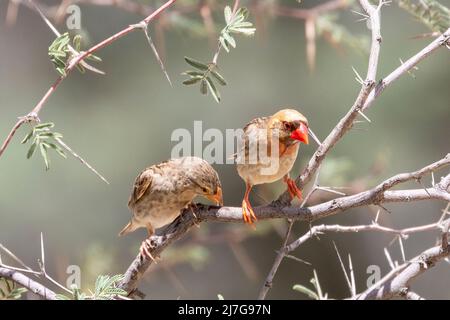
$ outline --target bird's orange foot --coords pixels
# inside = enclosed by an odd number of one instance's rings
[[[288,177],[285,177],[284,181],[285,181],[288,187],[288,191],[291,197],[291,199],[294,199],[296,196],[300,201],[302,198],[302,193],[300,189],[297,186],[294,180]]]
[[[143,241],[140,247],[140,253],[141,257],[146,258],[151,260],[156,264],[157,262],[155,258],[153,256],[150,251],[152,247],[152,244],[150,238],[147,238],[147,239]]]
[[[244,222],[249,224],[253,225],[253,223],[257,221],[257,218],[248,200],[244,199],[242,203],[242,210]]]

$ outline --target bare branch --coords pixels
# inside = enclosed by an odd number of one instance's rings
[[[56,300],[56,295],[53,291],[49,289],[20,272],[15,270],[2,267],[0,267],[0,276],[7,278],[30,290],[32,292],[47,300]]]
[[[441,246],[436,246],[423,252],[411,261],[404,264],[397,268],[396,272],[386,281],[381,284],[378,283],[368,289],[362,293],[351,298],[352,299],[362,300],[379,299],[390,299],[396,296],[401,296],[405,294],[405,288],[408,288],[411,281],[422,274],[440,261],[449,256],[450,253],[449,246],[444,250]]]
[[[363,110],[368,109],[372,104],[375,99],[390,85],[402,75],[410,71],[416,67],[416,65],[433,53],[435,51],[447,43],[450,39],[450,28],[427,46],[415,55],[406,61],[377,84],[374,91],[370,95],[364,105]]]

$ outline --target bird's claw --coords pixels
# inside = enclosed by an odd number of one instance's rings
[[[157,263],[156,258],[151,254],[150,250],[153,246],[150,238],[144,240],[141,245],[140,248],[140,253],[141,257],[152,260],[156,265]]]
[[[297,186],[294,179],[289,178],[285,178],[285,181],[288,187],[288,191],[291,197],[291,199],[294,199],[296,196],[300,201],[302,198],[302,193],[300,189]]]
[[[193,203],[188,204],[187,209],[190,210],[194,218],[194,224],[199,228],[200,226],[198,222],[198,218],[195,212],[199,207],[196,203],[192,202]]]
[[[257,220],[257,218],[250,204],[250,203],[245,200],[243,200],[242,205],[242,210],[244,222],[254,226],[254,222],[258,221]]]

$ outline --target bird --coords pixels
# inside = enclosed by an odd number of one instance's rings
[[[292,199],[296,197],[301,199],[302,195],[301,191],[297,186],[294,180],[289,177],[289,173],[291,170],[297,157],[300,143],[308,144],[309,127],[307,118],[295,109],[283,109],[268,117],[260,117],[252,120],[244,126],[242,134],[241,147],[235,157],[238,174],[244,180],[246,187],[244,198],[242,202],[242,212],[244,222],[253,225],[257,220],[249,200],[249,194],[253,186],[256,185],[274,182],[282,178],[287,185],[289,193]]]
[[[184,157],[172,159],[147,167],[136,177],[128,203],[132,216],[130,222],[120,231],[119,236],[132,232],[139,228],[147,228],[148,238],[141,243],[140,254],[155,261],[149,250],[151,246],[150,237],[155,234],[155,230],[171,223],[180,215],[183,209],[194,206],[193,201],[197,196],[203,196],[218,205],[223,206],[222,186],[218,174],[208,162],[198,157]]]

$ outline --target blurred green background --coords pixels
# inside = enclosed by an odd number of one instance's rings
[[[216,47],[210,46],[206,37],[193,36],[176,28],[165,30],[165,64],[174,84],[173,88],[167,83],[142,33],[135,32],[99,52],[104,61],[99,67],[107,72],[107,76],[73,73],[50,99],[40,114],[41,120],[54,122],[56,131],[63,133],[65,142],[108,178],[111,184],[106,185],[70,155],[66,161],[51,153],[51,169],[47,173],[39,153],[30,160],[25,159],[28,146],[21,145],[20,140],[29,130],[28,124],[21,128],[0,160],[0,241],[28,264],[37,268],[40,231],[45,234],[47,270],[59,280],[65,283],[67,265],[81,266],[83,289],[92,288],[96,275],[123,273],[136,254],[139,245],[146,235],[143,229],[121,239],[116,235],[130,217],[127,202],[133,181],[142,168],[168,158],[175,143],[170,140],[171,132],[179,127],[192,131],[194,119],[203,121],[204,130],[211,128],[238,128],[254,117],[273,113],[283,106],[293,106],[307,116],[312,129],[322,140],[352,104],[359,90],[359,84],[355,81],[352,66],[364,77],[368,57],[345,47],[338,51],[322,39],[318,39],[315,72],[308,70],[305,51],[304,21],[285,18],[265,17],[266,30],[249,39],[237,35],[238,46],[229,53],[222,52],[218,63],[229,84],[221,90],[223,100],[219,105],[210,97],[201,96],[197,88],[183,86],[181,73],[189,68],[182,59],[185,55],[209,62]],[[360,191],[398,172],[414,170],[443,157],[449,150],[450,55],[448,50],[441,49],[419,65],[415,78],[405,75],[386,90],[367,113],[373,123],[361,122],[331,152],[323,168],[321,185],[349,187],[348,193]],[[164,253],[161,262],[151,268],[139,287],[149,298],[174,298],[215,299],[220,292],[225,298],[255,298],[280,246],[286,223],[280,220],[259,223],[256,231],[237,224],[204,223]],[[18,116],[27,114],[58,76],[47,56],[47,49],[54,37],[36,13],[21,5],[16,23],[7,27],[4,21],[8,1],[0,1],[0,136],[5,138]],[[383,274],[390,270],[382,250],[393,240],[390,235],[370,233],[354,234],[329,234],[310,241],[296,251],[293,255],[310,262],[312,267],[286,258],[275,279],[269,298],[304,299],[303,295],[291,289],[297,283],[313,286],[308,282],[316,268],[323,289],[334,299],[350,295],[331,241],[336,243],[343,255],[351,254],[354,262],[358,292],[366,289],[367,267],[372,264],[379,265]],[[410,37],[429,31],[394,4],[382,10],[382,32],[383,38],[378,77],[384,76],[431,41],[427,39],[414,40]],[[111,7],[100,7],[80,4],[83,29],[88,33],[92,44],[139,20],[140,16]],[[435,222],[445,204],[440,201],[385,206],[393,213],[382,213],[381,222],[388,226],[399,228]],[[413,289],[426,298],[450,298],[450,265],[443,263],[414,282]],[[233,165],[214,165],[223,182],[225,205],[239,206],[244,192],[244,186]],[[349,211],[315,223],[364,224],[374,219],[377,207]],[[405,244],[407,257],[411,258],[423,250],[435,244],[436,233],[412,235]],[[283,183],[257,187],[251,200],[255,205],[272,201],[284,189]],[[355,34],[366,35],[370,33],[364,22],[355,23],[359,17],[346,10],[339,20]],[[302,149],[293,174],[299,173],[317,146],[312,143]],[[398,244],[394,242],[389,249],[395,259],[401,260]],[[223,22],[221,1],[214,15],[219,27]],[[294,234],[299,236],[309,229],[304,223],[297,223]],[[330,194],[319,194],[312,202],[330,199]],[[300,7],[311,7],[318,1],[303,1]],[[284,5],[299,6],[296,1],[281,1]],[[202,22],[197,13],[192,17]],[[422,183],[431,183],[428,176]],[[45,1],[54,5],[60,1]]]

